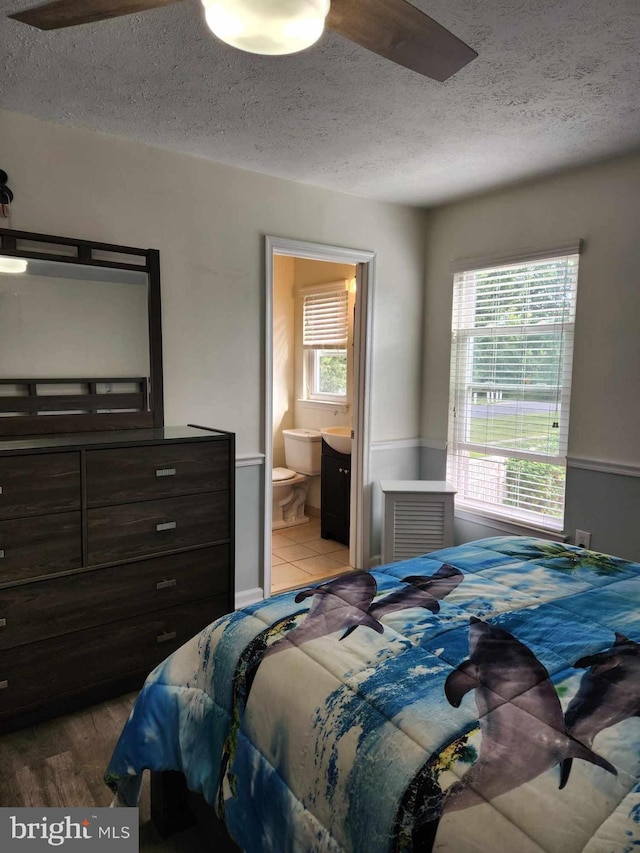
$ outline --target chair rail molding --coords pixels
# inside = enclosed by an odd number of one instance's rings
[[[574,457],[567,457],[567,466],[571,468],[575,468],[617,475],[635,477],[640,477],[640,466],[606,460],[602,460]]]
[[[245,454],[237,454],[235,464],[236,468],[260,466],[264,465],[265,457],[263,453],[255,452],[257,453]]]

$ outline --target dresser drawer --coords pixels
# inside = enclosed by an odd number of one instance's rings
[[[227,612],[227,595],[220,595],[200,602],[170,608],[140,617],[133,618],[0,652],[0,718],[19,709],[37,705],[62,694],[80,691],[98,683],[116,679],[138,672],[145,674],[204,627]]]
[[[0,457],[0,519],[16,518],[76,509],[80,510],[80,469],[79,454],[74,452],[42,455],[13,456]]]
[[[88,511],[88,547],[89,565],[120,560],[229,539],[229,496],[227,492],[211,493],[93,509]]]
[[[80,573],[0,590],[0,649],[6,649],[141,614],[192,601],[198,601],[216,595],[229,595],[229,545],[221,545],[113,567]],[[105,635],[111,630],[107,624]]]
[[[0,522],[0,584],[80,567],[82,563],[81,538],[81,512],[70,512]]]
[[[87,451],[87,496],[88,506],[92,507],[203,492],[229,490],[229,442],[208,441],[200,443],[171,444],[160,446],[97,450]]]

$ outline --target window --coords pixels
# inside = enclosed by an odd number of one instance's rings
[[[305,355],[305,377],[306,399],[331,402],[347,403],[347,360],[349,336],[349,294],[346,282],[342,281],[319,286],[307,287],[302,290],[303,300],[303,344]]]
[[[454,274],[448,461],[448,477],[457,489],[457,503],[459,507],[538,528],[560,530],[563,524],[567,444],[579,243],[572,251],[478,268],[472,264]]]

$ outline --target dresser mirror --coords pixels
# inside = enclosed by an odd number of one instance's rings
[[[0,229],[0,439],[6,437],[99,430],[158,427],[163,425],[162,360],[159,255],[158,251]]]

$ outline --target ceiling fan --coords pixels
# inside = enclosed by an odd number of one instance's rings
[[[208,25],[219,38],[232,45],[251,52],[265,54],[294,53],[309,46],[319,38],[325,26],[361,46],[383,57],[437,81],[444,81],[475,58],[477,53],[454,35],[406,0],[202,0]],[[54,0],[8,16],[43,30],[62,28],[122,16],[172,4],[184,0]]]

